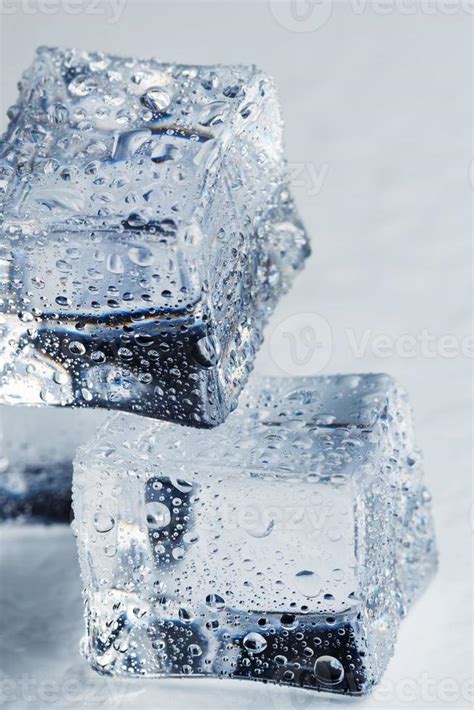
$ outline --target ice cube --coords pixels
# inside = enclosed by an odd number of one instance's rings
[[[18,104],[10,110],[11,124],[0,145],[0,402],[10,403],[94,406],[119,409],[203,427],[218,425],[235,406],[262,339],[262,327],[280,295],[287,289],[308,253],[307,240],[288,192],[279,104],[272,79],[252,66],[187,66],[43,47],[21,81]]]
[[[71,518],[70,510],[71,500],[72,463],[76,447],[89,439],[108,415],[105,411],[58,409],[20,406],[16,407],[0,406],[0,522],[54,522],[69,523]]]
[[[85,654],[94,670],[117,676],[219,676],[260,680],[354,695],[363,694],[378,682],[393,651],[400,619],[436,569],[436,556],[429,495],[422,479],[419,453],[415,447],[406,397],[393,380],[384,375],[353,375],[292,379],[254,379],[246,388],[237,411],[221,426],[209,432],[115,414],[92,442],[77,451],[73,493],[76,532],[85,591],[86,617]]]

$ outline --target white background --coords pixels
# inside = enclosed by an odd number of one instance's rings
[[[414,406],[419,442],[424,451],[428,485],[432,488],[440,554],[440,571],[428,591],[402,624],[396,653],[379,689],[361,705],[365,708],[466,708],[472,705],[472,555],[474,528],[472,493],[472,359],[471,354],[472,267],[470,242],[474,180],[472,137],[472,23],[474,3],[451,0],[389,0],[384,4],[361,0],[310,4],[277,2],[146,2],[114,0],[98,5],[92,0],[1,0],[1,111],[3,128],[7,106],[15,101],[16,83],[38,44],[71,46],[192,63],[256,63],[277,78],[286,125],[286,141],[297,203],[312,240],[313,256],[273,316],[257,369],[279,373],[386,371],[398,378],[409,392]],[[0,581],[0,616],[1,650],[0,706],[7,708],[220,708],[292,709],[337,706],[345,701],[313,693],[232,681],[112,681],[96,676],[79,656],[78,642],[82,632],[81,588],[72,536],[67,528],[8,530],[2,533]]]

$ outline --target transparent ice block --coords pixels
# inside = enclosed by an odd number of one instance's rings
[[[74,522],[85,589],[86,633],[82,647],[93,669],[110,675],[156,677],[191,675],[252,679],[354,695],[366,693],[379,680],[393,652],[399,621],[435,571],[436,555],[429,494],[423,482],[419,454],[415,448],[407,399],[393,380],[384,375],[353,375],[292,379],[254,379],[245,390],[238,408],[223,425],[208,432],[116,414],[76,457],[73,490]]]
[[[0,406],[0,522],[28,522],[69,523],[71,519],[72,462],[77,446],[91,438],[101,423],[106,420],[107,413],[102,411],[45,408],[21,406],[17,407]]]
[[[283,154],[280,108],[272,79],[252,66],[186,66],[67,50],[41,48],[21,82],[18,103],[9,111],[10,125],[0,144],[0,403],[75,405],[120,409],[206,428],[220,423],[235,406],[261,342],[263,325],[280,295],[287,289],[308,253],[307,239],[289,196],[287,169]]]

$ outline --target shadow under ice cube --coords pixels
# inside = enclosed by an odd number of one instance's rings
[[[86,618],[85,654],[94,670],[118,676],[209,676],[259,680],[354,695],[363,694],[378,682],[393,652],[399,621],[426,585],[437,565],[429,495],[421,477],[420,458],[414,444],[406,395],[385,375],[353,375],[297,379],[254,379],[244,393],[238,410],[221,426],[208,432],[119,415],[112,417],[90,444],[80,449],[76,458],[73,499],[76,531],[85,590]]]
[[[307,239],[288,192],[288,176],[283,154],[280,109],[272,79],[252,66],[185,66],[81,52],[42,48],[21,81],[18,104],[10,110],[10,125],[0,145],[0,402],[114,408],[202,427],[218,425],[235,406],[261,342],[263,325],[280,295],[287,289],[308,253]]]

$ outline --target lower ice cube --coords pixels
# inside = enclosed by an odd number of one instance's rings
[[[68,523],[70,519],[72,472],[72,463],[76,447],[92,436],[101,422],[105,421],[106,413],[101,411],[44,408],[17,406],[1,406],[0,411],[0,521]]]
[[[207,432],[116,414],[76,456],[73,493],[74,519],[84,584],[86,631],[82,650],[94,669],[107,675],[156,677],[190,675],[258,680],[353,695],[365,694],[379,680],[393,652],[399,622],[437,567],[429,494],[422,480],[419,452],[415,448],[407,399],[393,380],[384,375],[348,375],[304,379],[254,378],[239,408],[222,426]]]

